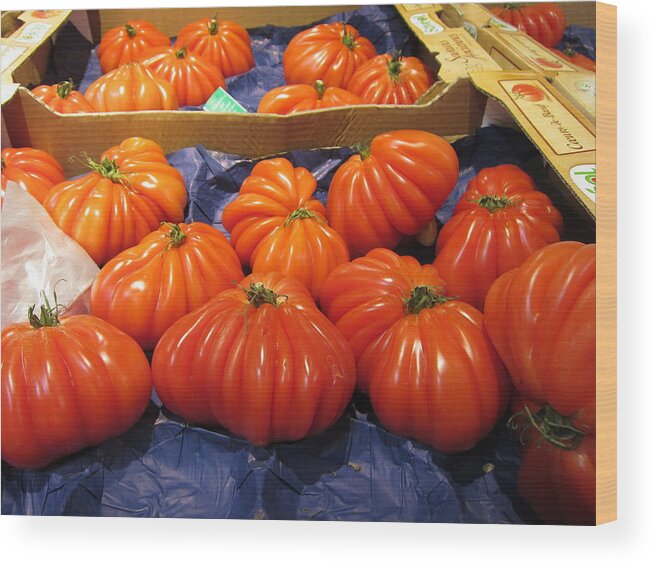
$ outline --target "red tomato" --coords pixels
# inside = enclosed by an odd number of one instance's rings
[[[292,38],[283,55],[283,64],[285,79],[288,84],[313,84],[315,80],[322,80],[328,87],[338,87],[346,89],[349,81],[357,68],[366,61],[376,55],[375,46],[351,25],[340,23],[331,24],[320,24],[301,32]]]
[[[525,4],[521,3],[513,4],[506,4],[502,7],[491,8],[492,13],[496,16],[516,27],[547,47],[553,47],[559,42],[563,35],[566,26],[565,15],[556,4],[545,2]]]
[[[536,86],[528,84],[518,84],[513,87],[511,91],[515,97],[524,100],[532,102],[538,102],[544,100],[546,96],[545,92],[540,88]]]
[[[170,46],[170,39],[149,22],[138,20],[128,21],[125,25],[108,30],[103,36],[97,53],[103,75],[126,63],[137,61],[146,48],[158,46]]]
[[[238,258],[226,238],[213,227],[202,223],[180,224],[163,223],[159,229],[146,236],[139,244],[120,253],[104,266],[94,281],[91,292],[91,308],[93,314],[109,322],[132,337],[145,349],[152,349],[166,329],[184,315],[204,304],[216,295],[244,277]]]
[[[556,446],[545,439],[533,428],[525,440],[525,444],[522,449],[522,460],[518,477],[518,490],[523,499],[530,504],[543,522],[547,524],[584,525],[594,525],[596,517],[596,439],[594,435],[584,436],[576,447],[564,449]]]
[[[124,433],[138,421],[147,406],[151,392],[151,378],[149,364],[143,352],[133,339],[104,321],[88,314],[57,319],[57,307],[51,309],[46,300],[39,317],[30,310],[30,322],[11,325],[2,331],[2,457],[12,465],[22,468],[40,468],[60,458]]]
[[[359,66],[348,83],[348,90],[360,96],[365,103],[374,104],[400,104],[405,105],[414,104],[428,89],[434,81],[431,77],[428,69],[417,57],[403,57],[386,54],[376,56]]]
[[[247,31],[241,26],[231,21],[221,20],[213,17],[203,19],[189,24],[182,28],[178,34],[176,42],[176,47],[186,46],[195,53],[205,58],[220,69],[225,78],[244,73],[254,67],[254,61],[251,49],[250,37]]]
[[[470,449],[491,431],[507,405],[508,386],[504,369],[485,333],[482,314],[470,305],[446,297],[442,292],[443,282],[432,265],[421,265],[413,257],[402,257],[387,249],[375,249],[363,257],[336,268],[327,278],[320,295],[321,308],[347,339],[356,357],[358,388],[369,395],[376,415],[384,426],[397,434],[424,442],[439,451],[456,452]]]
[[[71,114],[96,112],[96,110],[88,100],[80,93],[72,89],[74,84],[70,81],[64,81],[51,86],[43,85],[33,88],[32,93],[55,111],[64,114]]]
[[[532,253],[551,243],[559,241],[563,223],[562,216],[544,193],[539,192],[530,176],[514,165],[502,165],[481,170],[469,183],[466,191],[458,202],[452,217],[441,230],[437,239],[435,266],[447,282],[446,289],[447,293],[482,310],[487,292],[492,283],[503,273],[520,266]]]
[[[312,86],[305,84],[287,85],[275,88],[267,92],[262,98],[258,107],[258,113],[288,114],[318,109],[363,104],[363,100],[359,96],[341,88],[333,87],[326,87],[322,80],[317,80]]]
[[[208,303],[179,320],[163,335],[154,352],[152,364],[154,382],[159,397],[168,408],[184,418],[206,426],[221,426],[259,446],[281,441],[293,441],[322,432],[339,418],[352,395],[355,379],[353,354],[343,337],[318,309],[304,286],[294,279],[275,273],[252,275],[244,279],[238,287],[224,291]]]
[[[568,241],[551,244],[531,255],[521,266],[502,275],[490,288],[485,303],[485,323],[491,339],[505,364],[519,393],[542,406],[546,404],[565,417],[576,420],[579,427],[586,433],[595,429],[596,353],[596,278],[595,245]]]
[[[326,222],[323,204],[312,197],[316,187],[316,182],[309,171],[303,167],[295,168],[287,159],[277,158],[259,162],[241,186],[238,197],[226,206],[222,215],[222,222],[231,235],[231,242],[242,262],[251,265],[253,272],[264,273],[274,271],[298,278],[316,298],[326,276],[336,266],[349,260],[348,248],[343,240]]]
[[[163,221],[182,222],[187,199],[187,193],[183,178],[177,170],[169,165],[161,147],[152,141],[137,137],[125,139],[120,145],[108,149],[102,154],[100,164],[89,160],[88,166],[94,171],[76,179],[60,183],[51,190],[43,204],[57,225],[66,233],[78,242],[99,265],[104,264],[120,252],[135,245]]]
[[[567,45],[563,51],[553,48],[549,49],[554,53],[567,61],[576,65],[584,69],[596,72],[596,63],[592,60],[584,55],[579,53],[573,48]]]
[[[175,89],[171,83],[159,77],[139,63],[128,63],[102,76],[92,83],[85,92],[85,96],[99,112],[117,112],[151,110],[173,110],[178,109],[179,105]]]
[[[225,80],[218,66],[201,56],[188,51],[184,46],[179,48],[167,47],[160,47],[146,50],[143,55],[142,64],[156,75],[172,84],[175,89],[178,102],[180,106],[196,106],[204,104],[215,91],[220,87],[226,88]]]
[[[446,140],[430,133],[417,130],[398,130],[377,135],[372,141],[370,147],[351,157],[335,171],[328,194],[327,211],[330,225],[345,239],[353,256],[361,255],[376,247],[394,248],[404,235],[413,235],[419,232],[433,217],[455,186],[459,172],[459,163],[455,152]]]
[[[15,182],[41,203],[54,185],[61,182],[65,179],[63,170],[57,161],[50,155],[44,151],[28,147],[22,148],[4,148],[1,153],[1,179],[0,202],[3,201],[8,180]]]

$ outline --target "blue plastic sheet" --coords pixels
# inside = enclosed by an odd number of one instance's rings
[[[324,434],[298,442],[257,448],[223,430],[210,430],[192,426],[162,408],[155,394],[144,417],[128,433],[37,471],[19,470],[2,462],[2,514],[225,518],[482,523],[532,523],[538,520],[515,491],[519,461],[519,442],[501,420],[495,430],[470,452],[456,455],[443,455],[419,443],[387,432],[378,422],[366,398],[357,392],[342,418]],[[168,160],[184,174],[191,197],[186,220],[204,221],[221,229],[221,209],[232,199],[255,162],[194,147],[172,153]],[[483,168],[507,162],[519,165],[542,184],[542,159],[523,134],[514,130],[490,126],[453,144],[461,162],[461,179],[454,192],[461,193],[468,178]],[[350,149],[296,151],[285,155],[297,166],[309,167],[318,180],[317,196],[323,199],[335,169],[350,153]],[[433,259],[433,250],[407,243],[396,251],[413,254],[425,263]],[[457,199],[454,195],[440,213],[445,220]]]
[[[249,30],[255,65],[250,71],[241,75],[230,77],[226,80],[227,91],[250,112],[255,112],[262,96],[271,89],[286,84],[282,66],[282,57],[287,44],[295,35],[313,24],[291,27],[279,27],[269,25]],[[415,54],[417,49],[417,41],[393,5],[381,6],[364,6],[354,11],[339,13],[314,23],[326,23],[343,22],[354,26],[360,33],[374,44],[378,53],[386,53],[399,50],[405,55]],[[100,64],[96,53],[97,48],[91,52],[86,71],[80,85],[80,91],[84,93],[92,82],[101,76]],[[202,108],[189,106],[181,109],[185,110],[198,110]]]
[[[562,39],[556,47],[560,50],[564,49],[568,46],[573,48],[576,51],[586,56],[596,62],[596,30],[576,25],[573,25],[566,28]]]

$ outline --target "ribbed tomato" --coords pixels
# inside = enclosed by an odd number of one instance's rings
[[[316,80],[312,86],[305,84],[287,85],[275,88],[267,92],[260,101],[258,108],[258,113],[268,113],[285,115],[300,112],[318,109],[351,105],[363,104],[362,99],[357,95],[338,87],[326,87],[322,80]]]
[[[376,55],[376,49],[368,39],[360,35],[357,29],[350,25],[341,23],[320,24],[301,32],[292,38],[283,55],[283,66],[285,79],[288,84],[313,84],[315,80],[322,80],[327,86],[345,88],[356,69],[366,61]]]
[[[132,20],[123,25],[108,30],[103,36],[97,52],[103,74],[115,69],[128,62],[136,62],[144,50],[150,47],[161,46],[169,46],[171,42],[168,37],[149,22],[138,20]]]
[[[65,180],[63,169],[55,159],[47,152],[29,147],[17,148],[8,147],[1,151],[1,179],[0,202],[4,200],[4,196],[8,180],[15,182],[41,203],[46,197],[53,186]]]
[[[254,61],[251,49],[250,37],[246,29],[234,22],[226,20],[219,20],[215,17],[202,19],[189,24],[182,28],[178,34],[176,42],[176,47],[186,46],[190,50],[202,56],[218,67],[226,78],[244,73],[254,67]]]
[[[470,305],[446,297],[443,292],[443,283],[433,265],[421,265],[412,257],[402,257],[387,249],[373,249],[366,256],[335,268],[325,281],[320,296],[321,308],[347,339],[356,356],[358,388],[369,395],[376,415],[385,427],[397,434],[424,442],[439,451],[455,452],[468,450],[490,432],[507,406],[508,386],[505,370],[485,332],[482,314]]]
[[[32,90],[32,93],[55,111],[64,114],[88,113],[97,111],[92,104],[80,93],[72,89],[74,84],[70,81],[64,81],[57,84],[49,86],[45,85],[38,86]]]
[[[556,4],[545,2],[535,3],[508,3],[501,7],[490,8],[494,15],[516,27],[547,47],[553,47],[559,42],[563,35],[566,26],[565,15]]]
[[[58,184],[51,190],[43,204],[57,225],[66,233],[78,242],[99,265],[104,264],[120,252],[135,245],[164,221],[177,223],[183,220],[187,197],[186,188],[181,174],[168,163],[161,147],[153,141],[137,137],[125,139],[120,145],[108,149],[102,154],[100,164],[89,160],[88,166],[94,171],[79,178]]]
[[[93,314],[109,322],[132,337],[145,349],[153,349],[163,332],[182,316],[206,303],[218,293],[232,286],[244,277],[239,260],[224,235],[211,226],[202,223],[180,224],[163,223],[159,229],[149,234],[137,245],[121,252],[104,266],[94,281],[91,292],[91,309]]]
[[[103,112],[137,111],[148,110],[173,110],[178,109],[179,105],[175,89],[171,83],[159,77],[139,63],[127,63],[97,79],[86,89],[85,96],[98,111]]]
[[[349,260],[349,254],[345,242],[326,222],[324,208],[320,201],[312,198],[317,183],[308,170],[302,167],[294,168],[291,162],[282,157],[259,162],[241,186],[238,197],[226,206],[222,215],[222,222],[231,235],[231,242],[242,262],[251,265],[253,272],[263,273],[277,271],[296,278],[304,284],[316,298],[327,274],[336,266]]]
[[[151,377],[149,364],[142,350],[132,338],[101,319],[88,315],[57,318],[57,305],[52,309],[46,300],[39,316],[30,309],[29,322],[10,325],[2,331],[2,457],[12,465],[22,468],[40,468],[60,458],[124,433],[138,421],[147,406],[151,393]]]
[[[459,172],[459,165],[456,153],[446,140],[433,134],[417,130],[398,130],[378,135],[373,139],[369,148],[363,148],[338,168],[333,177],[328,194],[327,209],[329,223],[346,241],[353,257],[377,247],[395,248],[403,235],[413,235],[419,232],[433,217],[455,186]]]
[[[224,78],[219,68],[204,57],[189,51],[183,46],[179,48],[162,47],[146,50],[143,55],[142,64],[156,75],[169,82],[174,86],[180,106],[196,106],[204,104],[219,87],[226,87]]]
[[[596,72],[596,62],[578,52],[573,48],[567,45],[563,51],[553,48],[549,49],[560,57],[571,63],[572,63],[586,70]]]
[[[417,57],[403,57],[399,54],[395,55],[384,54],[376,56],[365,62],[356,70],[348,83],[348,90],[360,96],[365,103],[374,104],[398,104],[405,105],[414,104],[428,89],[434,81],[431,77],[428,69]]]
[[[207,426],[222,426],[258,446],[280,441],[293,441],[322,432],[339,418],[351,397],[355,381],[355,369],[353,355],[343,336],[317,308],[305,287],[296,280],[277,273],[263,275],[254,274],[241,281],[240,286],[222,292],[205,305],[182,318],[163,335],[156,348],[152,360],[153,378],[158,395],[166,407],[186,419]]]
[[[443,226],[437,238],[435,266],[446,281],[446,292],[482,310],[487,292],[492,283],[502,274],[521,265],[532,253],[552,243],[559,241],[563,223],[562,216],[544,193],[539,192],[531,177],[515,165],[502,165],[481,170],[469,183],[466,191],[459,201],[450,220]]]
[[[519,267],[504,274],[490,287],[485,303],[485,324],[495,347],[504,362],[519,393],[540,405],[547,405],[561,415],[577,422],[577,426],[585,433],[595,430],[596,352],[596,246],[568,241],[555,243],[543,248],[532,255]]]

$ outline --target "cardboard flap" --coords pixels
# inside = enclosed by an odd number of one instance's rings
[[[571,192],[584,206],[591,216],[595,216],[596,178],[596,140],[594,126],[545,80],[538,75],[529,71],[510,72],[472,72],[470,77],[475,87],[504,106],[537,147]]]

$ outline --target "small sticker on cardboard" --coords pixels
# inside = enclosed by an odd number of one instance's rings
[[[203,111],[214,112],[245,113],[249,112],[221,87],[219,87],[206,102],[203,107]]]
[[[517,31],[517,28],[495,16],[491,16],[488,22],[488,26],[507,31]]]
[[[30,22],[22,27],[18,35],[12,38],[12,40],[23,43],[34,44],[40,43],[48,34],[53,25],[41,22]]]
[[[468,34],[475,39],[477,39],[478,33],[477,27],[473,24],[465,20],[464,22],[463,20],[463,27]]]
[[[596,164],[581,164],[573,167],[570,171],[570,177],[575,184],[587,198],[596,203]]]
[[[7,45],[2,45],[0,48],[0,72],[3,72],[15,62],[27,49],[26,47],[13,46]]]
[[[429,13],[421,13],[417,14],[410,15],[410,20],[414,26],[418,28],[424,35],[432,35],[442,33],[445,28],[439,24],[433,19],[431,18]]]

